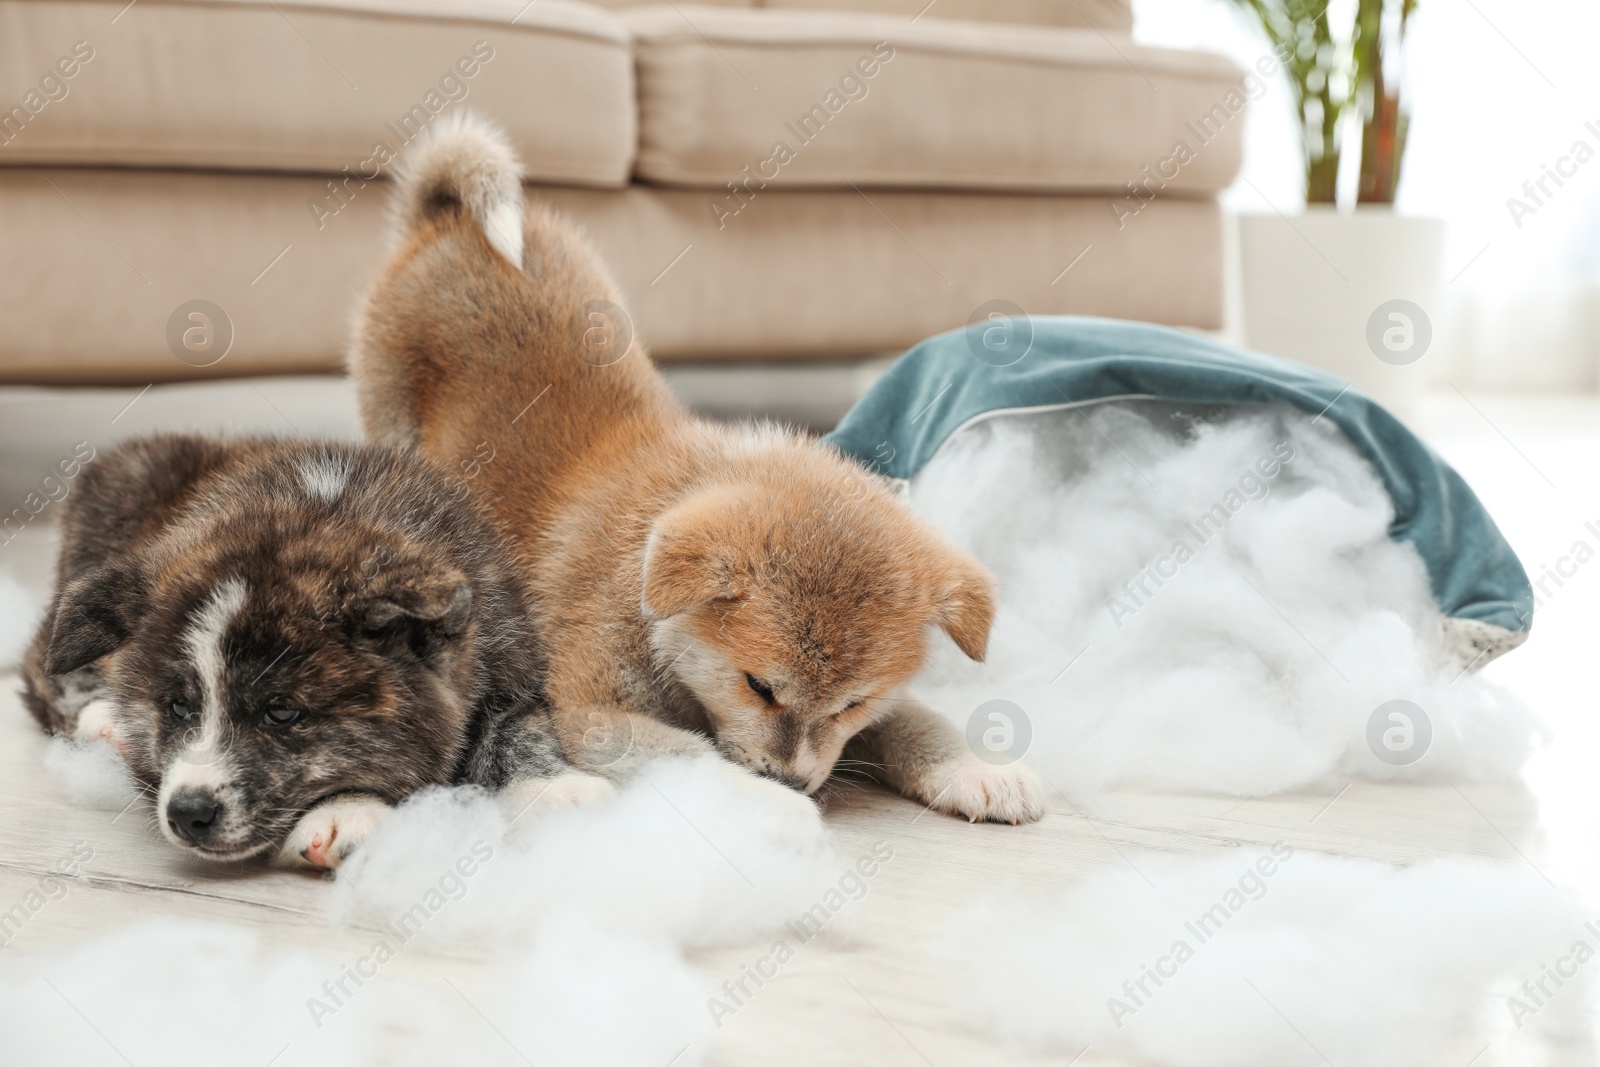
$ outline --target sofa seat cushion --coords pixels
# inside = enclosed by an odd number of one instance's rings
[[[0,164],[137,165],[350,173],[370,179],[432,121],[468,108],[493,116],[506,127],[535,180],[614,187],[628,181],[636,137],[632,60],[627,31],[610,12],[567,0],[330,0],[324,2],[216,0],[0,0],[0,70],[8,71],[0,117]],[[344,196],[357,185],[344,177]]]
[[[721,231],[705,210],[706,191],[635,186],[621,191],[534,186],[528,193],[566,211],[588,231],[614,273],[641,335],[659,360],[801,360],[892,352],[973,318],[1001,293],[1032,314],[1094,314],[1197,327],[1218,327],[1222,310],[1222,220],[1214,199],[1159,198],[1119,228],[1103,197],[836,190],[770,191]],[[337,370],[347,343],[350,311],[385,260],[391,190],[374,185],[319,229],[304,207],[325,186],[323,176],[71,168],[0,168],[0,274],[13,283],[0,290],[0,382],[124,382],[139,388],[153,380]],[[212,332],[190,336],[196,308],[214,319]]]
[[[761,6],[756,0],[695,0],[702,5],[747,8],[753,8]],[[586,0],[588,2],[604,8],[613,9],[620,9],[640,6],[641,0]],[[850,0],[835,0],[835,2],[850,2]]]
[[[1130,33],[1134,15],[1128,0],[761,0],[758,7],[788,9],[869,11],[894,14],[908,18],[924,15],[938,18],[1049,26],[1086,27]]]
[[[1125,182],[1150,182],[1151,195],[1184,190],[1207,193],[1227,187],[1240,167],[1245,102],[1254,86],[1229,59],[1206,53],[1149,48],[1101,31],[820,12],[721,9],[677,5],[646,7],[620,13],[635,34],[640,102],[640,147],[636,173],[643,179],[668,184],[727,189],[731,198],[763,186],[886,186],[984,190],[1125,191]]]

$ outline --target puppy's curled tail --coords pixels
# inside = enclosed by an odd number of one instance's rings
[[[515,266],[522,268],[524,222],[521,166],[505,133],[496,125],[469,112],[448,115],[431,128],[425,140],[411,150],[398,177],[395,199],[397,239],[403,242],[428,220],[463,211],[474,219],[493,247]]]

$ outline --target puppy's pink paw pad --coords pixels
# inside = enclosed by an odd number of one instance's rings
[[[110,743],[120,755],[126,757],[129,749],[129,743],[116,727],[114,703],[107,699],[96,699],[86,704],[79,712],[73,735],[75,740],[85,743],[104,741]]]
[[[341,798],[321,805],[306,814],[292,831],[279,852],[279,864],[326,870],[336,869],[370,833],[376,830],[392,809],[381,801],[370,798]]]
[[[332,836],[326,837],[320,834],[314,837],[307,847],[301,850],[301,856],[313,866],[321,868],[329,868],[335,864],[330,863],[329,849],[337,836],[337,827],[335,827]]]

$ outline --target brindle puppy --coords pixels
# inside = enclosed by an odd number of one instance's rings
[[[71,737],[111,739],[156,799],[157,820],[172,843],[207,859],[230,860],[271,853],[284,863],[335,867],[395,804],[426,784],[461,782],[511,788],[548,806],[609,792],[604,780],[575,772],[551,737],[542,689],[543,662],[527,621],[528,602],[502,547],[459,483],[401,450],[343,444],[161,436],[129,444],[87,467],[65,509],[56,596],[25,661],[26,702],[45,730]]]

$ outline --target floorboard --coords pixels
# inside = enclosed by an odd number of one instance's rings
[[[1115,792],[1091,813],[1052,792],[1049,817],[1033,827],[975,826],[922,812],[919,806],[869,787],[830,795],[826,817],[846,857],[888,840],[895,851],[850,914],[849,934],[812,941],[719,1030],[712,1061],[719,1064],[1038,1065],[1065,1061],[997,1048],[950,1012],[947,979],[929,966],[923,948],[956,908],[989,889],[1010,885],[1046,892],[1099,869],[1172,853],[1208,855],[1285,840],[1297,849],[1408,864],[1443,855],[1490,858],[1565,885],[1600,889],[1600,740],[1592,666],[1600,616],[1600,566],[1572,580],[1544,610],[1533,642],[1490,668],[1490,675],[1522,695],[1543,718],[1552,736],[1519,783],[1403,786],[1356,780],[1336,790],[1248,799],[1155,792]],[[81,841],[94,851],[63,897],[44,906],[0,950],[0,963],[33,962],[42,968],[69,947],[143,919],[177,916],[245,924],[276,945],[356,953],[368,936],[327,919],[328,884],[318,877],[246,865],[222,869],[187,860],[156,837],[147,800],[121,811],[72,803],[63,780],[43,768],[44,741],[18,704],[15,675],[0,675],[0,906],[19,898]],[[1478,398],[1483,416],[1446,397],[1431,399],[1423,420],[1435,444],[1463,469],[1533,568],[1570,544],[1585,520],[1600,519],[1600,405]],[[53,552],[53,531],[41,524],[0,550],[0,565],[42,590]],[[1520,1045],[1444,1050],[1440,1064],[1576,1063],[1589,1054]],[[397,972],[424,983],[451,976],[470,988],[478,964],[472,954],[419,948]],[[713,989],[765,947],[759,943],[694,954]],[[397,1018],[391,1037],[404,1041],[408,1022]],[[1083,1065],[1110,1063],[1089,1053]]]

